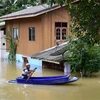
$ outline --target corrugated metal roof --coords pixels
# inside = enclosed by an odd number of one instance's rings
[[[31,57],[35,59],[37,59],[49,62],[58,63],[59,65],[59,61],[60,63],[63,59],[64,60],[62,55],[66,50],[65,49],[68,45],[69,42],[66,42],[58,46],[55,46],[53,47],[40,52],[32,55]]]
[[[35,6],[25,9],[15,12],[14,12],[10,14],[5,15],[0,17],[0,20],[7,20],[20,18],[24,18],[37,16],[47,12],[49,12],[56,9],[60,8],[61,7],[56,4],[51,7],[50,5],[44,4],[42,5]]]

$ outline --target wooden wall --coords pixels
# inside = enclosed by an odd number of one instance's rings
[[[55,30],[55,22],[67,22],[68,24],[67,30],[67,34],[69,34],[69,28],[71,21],[70,22],[70,17],[68,13],[64,7],[61,8],[56,10],[42,15],[42,28],[43,26],[42,31],[44,36],[42,37],[44,37],[43,41],[44,45],[43,43],[43,48],[46,49],[56,45],[56,41]]]
[[[69,30],[70,18],[66,10],[64,9],[66,8],[61,8],[59,9],[58,9],[54,11],[49,12],[39,16],[31,18],[27,18],[19,19],[14,20],[6,21],[6,32],[10,31],[10,28],[18,28],[19,30],[19,43],[17,51],[18,54],[21,54],[29,56],[36,53],[48,48],[49,48],[55,45],[55,22],[68,22],[68,32],[69,34]],[[29,27],[35,27],[35,34],[36,40],[34,41],[29,41],[28,30]]]

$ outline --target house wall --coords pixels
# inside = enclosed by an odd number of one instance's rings
[[[24,19],[20,20],[20,38],[18,53],[20,53],[26,55],[30,55],[34,53],[36,53],[42,50],[42,41],[41,36],[42,38],[41,25],[41,17],[40,16],[38,17],[28,19]],[[29,39],[28,32],[28,28],[31,27],[35,27],[35,34],[36,32],[35,37],[35,41],[31,41],[27,40]]]
[[[67,12],[64,8],[59,8],[61,9],[58,9],[54,11],[49,12],[39,16],[31,18],[27,18],[12,20],[6,21],[6,32],[7,34],[10,30],[11,32],[11,28],[18,28],[19,30],[19,41],[17,50],[17,54],[20,54],[24,55],[29,56],[36,53],[51,47],[54,46],[56,41],[54,40],[56,39],[55,36],[55,22],[68,22],[67,33],[69,34],[69,30],[70,18]],[[35,39],[36,37],[35,41],[29,41],[28,38],[29,37],[28,34],[28,28],[30,27],[35,27]]]
[[[41,18],[39,17],[34,17],[36,18],[21,19],[17,20],[7,21],[7,31],[5,32],[9,33],[7,32],[12,30],[10,29],[11,27],[16,28],[20,29],[19,30],[19,40],[17,52],[18,54],[29,55],[33,54],[34,53],[38,52],[42,50],[42,44],[41,46],[42,42],[42,41],[41,37],[42,35],[41,28]],[[35,27],[36,37],[35,35],[36,39],[35,41],[29,41],[28,38],[29,40],[28,36],[29,38],[28,33],[28,28],[31,27]]]
[[[56,41],[55,30],[55,22],[67,22],[68,24],[67,30],[67,34],[69,34],[69,29],[70,23],[71,23],[69,14],[66,10],[65,7],[63,7],[61,8],[48,13],[42,15],[42,26],[43,40],[43,49],[46,49],[56,45]],[[63,43],[63,41],[59,41],[57,42]]]

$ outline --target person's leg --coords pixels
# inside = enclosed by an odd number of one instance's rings
[[[22,73],[23,79],[27,79],[29,77],[27,75],[23,75]]]

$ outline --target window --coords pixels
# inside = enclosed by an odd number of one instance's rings
[[[55,27],[61,27],[61,22],[55,22]]]
[[[67,23],[65,22],[63,22],[62,25],[62,27],[67,27]]]
[[[67,22],[55,22],[55,27],[56,31],[55,35],[56,33],[56,40],[57,40],[61,41],[66,40],[67,30]]]
[[[62,29],[62,40],[66,40],[66,29]]]
[[[56,40],[60,40],[60,29],[56,29]]]
[[[30,27],[29,30],[29,41],[35,41],[35,27]]]
[[[13,39],[18,40],[18,28],[13,28]]]
[[[67,23],[65,22],[55,22],[55,27],[67,27]]]

